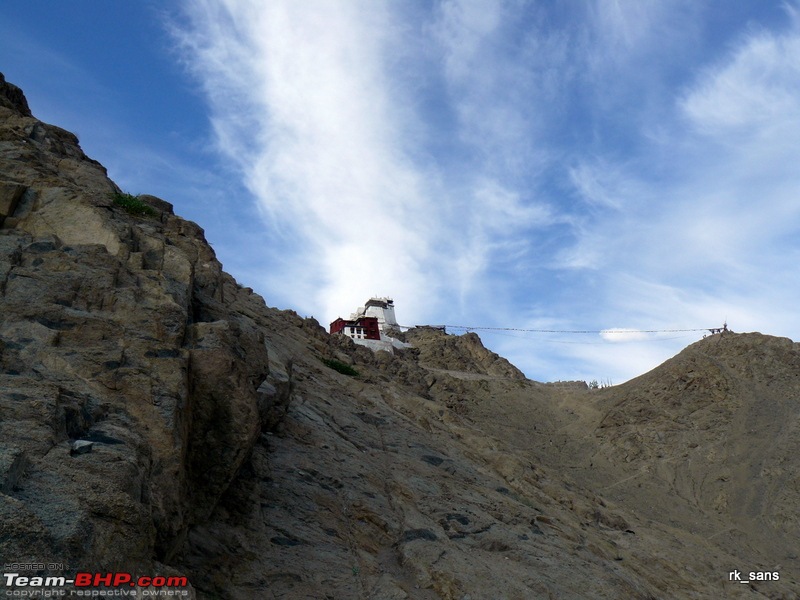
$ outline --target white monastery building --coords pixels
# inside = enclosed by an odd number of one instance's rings
[[[393,329],[400,331],[400,327],[396,319],[393,299],[386,297],[372,297],[361,307],[355,312],[351,314],[349,320],[338,318],[330,324],[330,333],[348,335],[355,343],[369,347],[372,351],[385,350],[393,353],[395,348],[407,348],[411,346],[387,334]]]

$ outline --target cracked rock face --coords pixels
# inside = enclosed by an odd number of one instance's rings
[[[169,204],[152,196],[139,198],[153,208],[153,216],[135,218],[112,201],[117,188],[100,165],[84,156],[73,135],[32,118],[20,91],[3,80],[0,88],[0,222],[0,407],[3,450],[0,462],[4,519],[17,533],[0,538],[1,555],[15,561],[58,562],[108,569],[121,567],[148,569],[172,559],[193,524],[207,517],[250,453],[260,433],[258,387],[268,379],[270,359],[260,327],[242,309],[267,311],[260,299],[240,289],[221,268],[199,227],[175,216]],[[280,373],[286,370],[273,359]]]
[[[589,391],[585,385],[551,386],[528,380],[509,362],[486,349],[474,333],[456,337],[423,328],[403,334],[415,347],[392,354],[367,350],[342,336],[329,336],[316,321],[274,309],[224,272],[198,226],[175,215],[168,201],[140,195],[148,214],[131,215],[113,201],[119,191],[100,164],[84,156],[73,134],[33,119],[22,91],[0,78],[0,557],[18,563],[66,563],[71,571],[109,571],[188,576],[191,598],[311,598],[418,599],[637,598],[798,597],[798,399],[800,395],[800,349],[792,341],[753,334],[714,336],[693,345],[654,371],[621,386]],[[780,580],[737,585],[726,578],[732,569],[780,572]],[[327,366],[343,362],[359,374],[351,377]]]

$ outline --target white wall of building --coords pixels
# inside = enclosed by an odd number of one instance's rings
[[[384,350],[394,354],[394,349],[403,349],[412,347],[411,344],[405,343],[391,337],[383,336],[381,340],[377,340],[354,338],[350,338],[357,344],[366,346],[374,351],[380,350]]]
[[[412,346],[384,334],[386,328],[400,328],[396,319],[393,301],[387,297],[379,298],[375,297],[368,300],[368,306],[363,306],[350,316],[350,321],[355,321],[364,316],[377,318],[381,339],[377,340],[362,339],[351,334],[350,327],[345,327],[344,333],[353,339],[356,343],[367,346],[374,350],[385,350],[393,353],[393,348],[408,348]]]
[[[351,316],[351,320],[356,320],[359,316],[377,317],[379,326],[382,333],[385,327],[399,327],[395,314],[395,311],[392,299],[387,297],[373,297],[368,300],[367,306],[359,307],[358,311]]]

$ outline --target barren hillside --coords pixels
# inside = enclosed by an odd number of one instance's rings
[[[800,346],[788,340],[755,334],[714,335],[693,345],[660,367],[624,385],[601,390],[556,387],[528,380],[509,362],[486,350],[476,335],[452,336],[431,329],[405,332],[410,350],[374,353],[289,311],[276,310],[224,272],[198,226],[175,216],[169,203],[151,196],[128,197],[109,180],[102,166],[85,156],[72,134],[32,118],[21,91],[0,78],[0,555],[4,565],[27,565],[29,575],[74,575],[77,571],[186,576],[186,598],[522,599],[537,598],[798,598],[798,553]],[[731,582],[733,571],[779,573],[778,581]]]

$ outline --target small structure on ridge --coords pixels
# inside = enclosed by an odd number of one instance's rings
[[[400,327],[396,320],[393,299],[386,297],[372,297],[347,320],[338,318],[330,324],[330,334],[339,333],[350,337],[355,343],[366,346],[374,351],[381,350],[393,352],[395,348],[407,348],[411,345],[390,336],[388,332],[393,329],[399,331]]]

